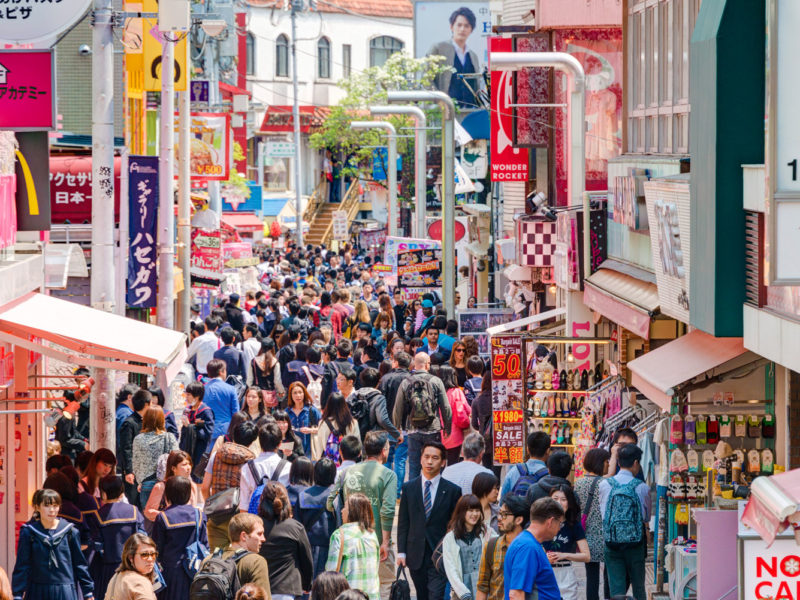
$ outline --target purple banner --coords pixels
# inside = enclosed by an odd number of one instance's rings
[[[130,307],[151,308],[156,306],[157,263],[156,231],[157,225],[157,212],[159,192],[158,181],[158,156],[130,156],[128,169],[129,181],[129,246],[128,275],[126,301]]]

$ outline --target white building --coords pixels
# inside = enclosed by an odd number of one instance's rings
[[[323,121],[328,108],[336,104],[344,95],[337,82],[351,74],[372,66],[382,65],[391,53],[402,50],[413,52],[413,9],[410,0],[317,0],[317,10],[297,14],[297,61],[301,118],[301,141],[302,193],[308,195],[320,179],[322,156],[308,146],[308,131]],[[291,50],[291,12],[282,8],[254,6],[252,2],[247,9],[247,79],[254,103],[263,105],[263,109],[255,114],[252,135],[262,142],[272,139],[293,140],[292,105],[293,101]],[[265,163],[264,180],[267,190],[294,189],[293,158],[271,158],[261,154]],[[257,157],[258,153],[254,147],[251,156]]]

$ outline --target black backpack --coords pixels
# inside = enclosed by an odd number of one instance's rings
[[[204,562],[194,577],[190,586],[189,595],[189,600],[233,600],[241,585],[238,577],[237,566],[238,560],[250,553],[246,551],[238,551],[231,557],[227,559],[222,558],[222,549],[218,549],[215,553]]]
[[[352,416],[357,422],[359,426],[359,431],[362,443],[366,434],[369,430],[370,422],[370,414],[369,399],[357,391],[348,398],[347,403]]]
[[[535,472],[531,473],[526,463],[523,463],[516,466],[520,476],[510,492],[514,495],[525,498],[530,487],[536,483],[549,473],[547,468],[543,466]]]
[[[414,374],[410,380],[408,387],[406,389],[406,395],[407,401],[410,407],[410,421],[414,428],[419,429],[425,429],[430,426],[437,417],[438,411],[437,403],[429,379],[423,375],[419,374]]]

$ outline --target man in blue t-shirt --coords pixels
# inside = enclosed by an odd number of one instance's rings
[[[564,510],[559,503],[550,497],[538,499],[530,508],[530,526],[516,537],[507,550],[504,566],[504,600],[525,600],[532,597],[538,600],[561,600],[561,594],[554,573],[542,544],[553,539],[558,533],[565,516]]]

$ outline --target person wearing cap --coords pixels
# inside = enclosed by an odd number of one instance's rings
[[[423,319],[421,324],[415,332],[415,336],[421,337],[425,330],[432,325],[435,316],[433,311],[434,307],[433,301],[429,299],[424,299],[422,302],[422,309]]]
[[[196,303],[190,305],[191,319],[189,320],[193,323],[198,324],[204,322],[200,315],[200,305]]]
[[[245,324],[242,310],[239,306],[240,295],[236,293],[232,293],[224,307],[227,320],[231,327],[232,328],[241,334]]]

